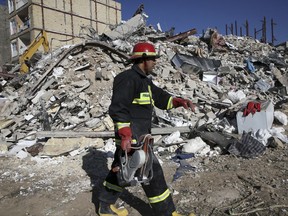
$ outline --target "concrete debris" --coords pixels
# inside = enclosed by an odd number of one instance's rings
[[[280,111],[275,111],[274,114],[274,116],[281,124],[286,125],[287,125],[287,115],[284,113]]]
[[[144,27],[145,27],[145,18],[143,14],[138,14],[134,16],[126,22],[121,24],[114,29],[106,32],[103,34],[106,36],[110,39],[113,40],[120,39],[124,39],[129,36],[136,32],[140,29]]]
[[[103,147],[104,143],[103,139],[98,138],[94,139],[82,137],[80,138],[64,138],[66,139],[53,138],[49,139],[44,145],[43,149],[40,153],[41,156],[55,156],[62,155],[68,153],[72,154],[73,155],[78,155],[76,154],[75,154],[75,150],[80,151],[84,149],[86,147],[90,147],[99,148]]]
[[[204,155],[208,152],[210,151],[210,147],[199,137],[197,137],[194,139],[188,140],[186,144],[183,145],[182,151],[188,153],[192,153],[196,154],[198,153]]]
[[[113,123],[107,112],[112,92],[112,83],[115,76],[130,66],[127,60],[133,46],[137,41],[153,41],[160,56],[157,66],[151,77],[156,85],[164,88],[173,95],[190,99],[197,105],[197,111],[193,113],[180,108],[167,111],[155,109],[152,135],[163,135],[157,143],[164,144],[163,151],[169,148],[172,152],[178,148],[178,143],[183,144],[184,151],[196,153],[203,150],[199,155],[206,156],[218,147],[224,153],[234,142],[234,154],[240,156],[250,156],[248,152],[242,153],[238,147],[246,143],[237,135],[250,132],[259,133],[253,139],[265,142],[267,147],[288,142],[285,129],[275,129],[276,124],[287,125],[287,108],[278,106],[287,102],[287,70],[287,48],[274,47],[251,38],[231,35],[223,36],[214,29],[207,29],[201,37],[195,36],[196,28],[174,36],[174,30],[163,32],[159,23],[156,30],[151,26],[146,26],[147,14],[137,13],[133,17],[101,35],[89,28],[90,40],[83,39],[83,43],[70,46],[65,46],[42,58],[33,67],[34,71],[24,76],[0,76],[0,140],[11,143],[12,147],[6,148],[1,143],[1,154],[8,156],[14,155],[22,159],[28,156],[43,155],[47,156],[68,155],[73,156],[83,153],[87,147],[101,148],[106,152],[113,151]],[[261,104],[261,110],[247,108],[250,101]],[[22,145],[21,142],[27,142],[28,137],[34,139],[33,146]],[[46,143],[42,138],[49,138]]]
[[[273,148],[284,148],[284,145],[282,141],[276,137],[271,137],[270,141],[269,139],[270,143],[269,141],[269,146]]]

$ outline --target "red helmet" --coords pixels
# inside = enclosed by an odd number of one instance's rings
[[[139,43],[138,43],[134,46],[130,60],[132,60],[140,58],[153,57],[157,58],[159,57],[156,53],[156,51],[154,45],[147,42],[141,42]]]

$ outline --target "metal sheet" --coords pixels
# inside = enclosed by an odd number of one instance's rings
[[[219,60],[210,59],[206,58],[196,57],[182,54],[176,53],[172,59],[171,60],[173,64],[174,64],[176,68],[180,68],[182,69],[184,73],[196,73],[208,71],[214,71],[219,67],[221,66],[221,61]]]

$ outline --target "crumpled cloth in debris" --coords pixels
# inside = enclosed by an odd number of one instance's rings
[[[252,134],[250,135],[252,136],[260,142],[265,146],[269,145],[268,144],[268,141],[271,136],[272,138],[272,136],[268,130],[266,129],[260,129],[258,130]]]
[[[250,59],[246,59],[245,61],[247,65],[246,66],[249,72],[254,73],[255,72],[255,68],[253,64]]]
[[[278,110],[274,112],[274,116],[281,124],[286,125],[287,125],[288,121],[287,115],[284,113]]]
[[[177,153],[172,159],[176,160],[180,160],[187,159],[191,158],[195,156],[194,153]]]
[[[261,92],[265,92],[269,90],[271,87],[271,85],[266,82],[262,79],[260,79],[254,84],[254,88],[257,90],[260,90]]]
[[[286,132],[284,131],[286,130],[282,127],[274,127],[270,129],[269,128],[269,132],[270,132],[272,136],[275,136],[282,141],[288,144],[288,136],[282,133]]]
[[[175,181],[185,174],[185,173],[190,172],[194,172],[196,171],[196,167],[194,167],[188,163],[188,162],[184,160],[181,160],[179,161],[180,165],[176,170],[175,174],[173,176],[173,181]]]
[[[258,156],[262,154],[266,149],[266,147],[259,141],[251,136],[251,132],[247,133],[244,131],[243,133],[240,141],[236,141],[231,144],[228,149],[228,152],[233,155],[239,156],[247,158],[253,158]]]

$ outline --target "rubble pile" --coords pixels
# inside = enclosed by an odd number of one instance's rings
[[[245,123],[241,127],[249,138],[261,143],[254,133],[258,132],[266,137],[265,146],[269,143],[288,143],[283,126],[287,125],[287,108],[285,104],[287,100],[287,89],[288,53],[287,48],[270,46],[248,37],[242,37],[230,35],[223,36],[213,29],[208,29],[202,37],[192,35],[186,36],[181,35],[172,40],[162,32],[150,26],[146,26],[143,15],[137,15],[127,22],[103,35],[97,36],[98,41],[85,41],[81,44],[63,47],[44,57],[30,68],[30,73],[10,79],[1,79],[0,106],[1,154],[6,155],[12,152],[13,148],[26,140],[26,144],[14,150],[12,154],[18,154],[20,150],[31,153],[28,148],[40,142],[41,146],[36,152],[42,151],[49,143],[41,142],[41,138],[48,138],[53,137],[53,132],[64,131],[61,138],[72,138],[70,132],[90,132],[95,134],[94,138],[102,138],[106,135],[100,132],[113,131],[113,123],[107,112],[110,102],[113,78],[122,71],[130,67],[128,56],[134,44],[140,40],[153,42],[159,53],[160,58],[154,72],[151,76],[155,84],[163,88],[173,95],[190,99],[196,104],[198,109],[193,113],[182,108],[165,111],[155,109],[154,126],[158,128],[173,127],[173,131],[164,135],[156,141],[165,147],[181,142],[187,145],[194,145],[200,143],[199,139],[205,140],[212,148],[217,146],[224,150],[228,150],[230,144],[246,142],[239,135],[239,121],[244,118],[243,113],[237,118],[237,113],[242,112],[244,108],[248,109],[247,103],[251,101],[259,103],[262,107],[250,114],[256,116],[265,111],[264,118],[272,119],[271,124],[276,122],[279,127],[271,131],[272,125],[261,126],[259,131],[257,127],[253,133],[248,136],[249,128],[245,128]],[[165,143],[164,138],[178,131],[179,127],[187,129],[186,134],[181,133],[169,142]],[[75,145],[58,153],[63,154],[77,149],[81,145]],[[82,149],[89,146],[94,142],[87,139],[82,145]],[[241,156],[240,149],[234,144],[232,152]],[[104,139],[92,146],[103,147]],[[44,133],[36,135],[42,131],[51,131],[51,137]],[[211,154],[210,149],[205,149],[204,155]],[[201,152],[205,146],[191,152]],[[196,149],[185,145],[183,149]],[[113,137],[113,133],[106,136],[105,138]],[[45,151],[47,155],[54,155],[53,153]],[[274,122],[274,109],[277,114]],[[271,105],[265,107],[266,102]],[[194,137],[198,142],[193,142]],[[32,143],[27,144],[28,140]],[[273,142],[271,137],[275,138]]]

